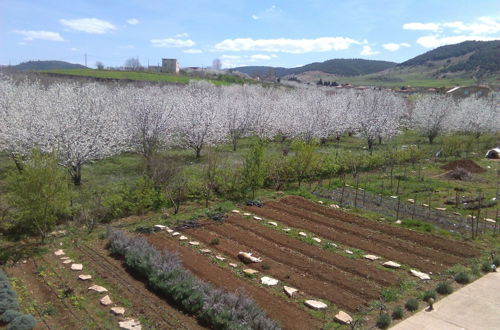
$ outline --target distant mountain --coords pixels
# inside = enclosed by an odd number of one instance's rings
[[[33,71],[44,70],[65,69],[84,69],[88,68],[79,64],[75,64],[63,61],[57,61],[30,61],[21,63],[11,67],[14,69],[22,71]]]
[[[379,72],[393,67],[398,64],[393,62],[358,59],[333,59],[322,62],[317,62],[294,68],[273,67],[267,66],[251,66],[234,68],[232,70],[241,72],[253,76],[265,77],[273,74],[279,77],[294,74],[298,74],[309,71],[318,71],[341,76],[356,76]]]

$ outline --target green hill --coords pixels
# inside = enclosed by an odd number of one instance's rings
[[[30,71],[51,70],[55,70],[76,69],[86,69],[86,67],[82,65],[78,64],[68,63],[70,62],[52,60],[50,61],[29,61],[21,63],[11,67],[14,69],[22,71]]]

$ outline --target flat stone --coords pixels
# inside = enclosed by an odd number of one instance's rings
[[[64,264],[68,264],[74,262],[70,259],[67,259],[62,262]]]
[[[105,306],[108,306],[112,304],[113,303],[110,297],[108,296],[110,295],[108,295],[104,296],[101,300],[100,298],[100,303]]]
[[[346,253],[348,254],[353,255],[353,252],[349,250],[345,250]]]
[[[237,268],[239,266],[235,263],[229,263],[230,266],[234,268]]]
[[[154,230],[159,231],[165,231],[167,228],[167,226],[156,224],[158,225],[154,225],[153,228]]]
[[[414,199],[409,199],[407,200],[409,203],[413,203],[411,204],[415,203]]]
[[[259,271],[252,269],[244,269],[243,272],[247,274],[252,275],[259,273]]]
[[[461,216],[461,213],[457,212],[453,212],[454,215]]]
[[[265,276],[260,279],[261,283],[261,284],[269,286],[273,286],[277,285],[279,281],[276,279],[269,277]]]
[[[366,255],[362,256],[366,259],[373,261],[379,259],[380,259],[380,257],[373,255],[367,254],[369,255]]]
[[[318,204],[324,204],[324,202],[320,200],[319,202],[318,200]]]
[[[90,290],[100,293],[106,292],[109,291],[105,288],[101,286],[98,285],[94,285],[88,288],[88,290]]]
[[[92,279],[92,276],[90,275],[82,275],[84,274],[80,275],[79,274],[78,278],[83,281],[84,281]]]
[[[315,241],[317,241],[315,242],[321,243],[322,240],[319,238],[315,237],[311,239]]]
[[[71,266],[71,270],[77,271],[81,271],[83,269],[83,265],[81,264],[72,264]]]
[[[327,305],[324,303],[320,301],[312,300],[307,300],[303,303],[308,307],[316,310],[323,309],[327,308]]]
[[[57,250],[53,253],[57,256],[65,255],[65,252],[61,249]]]
[[[429,205],[424,203],[423,205],[422,203],[422,206],[427,207],[429,207]]]
[[[341,207],[339,205],[335,204],[330,204],[329,207],[332,208],[338,209]]]
[[[175,231],[173,230],[168,228],[167,230],[166,228],[167,233],[171,234]]]
[[[300,235],[298,236],[307,237],[307,234],[303,232],[299,232],[298,234]]]
[[[174,232],[170,235],[175,236],[177,236],[182,235],[178,232]]]
[[[251,214],[247,212],[243,213],[244,216],[251,216]]]
[[[293,297],[294,294],[298,292],[298,289],[292,288],[293,287],[284,286],[284,291],[289,297]]]
[[[337,322],[343,324],[351,324],[351,323],[353,320],[351,316],[345,312],[344,311],[340,311],[335,315],[334,320]]]
[[[186,236],[182,235],[179,237],[179,240],[184,241],[184,240],[188,240],[188,238]]]
[[[337,248],[339,246],[337,244],[330,242],[328,244],[333,247]]]
[[[220,261],[222,261],[226,260],[226,258],[221,256],[216,256],[215,258]]]
[[[411,269],[410,272],[413,275],[417,277],[422,280],[429,280],[431,279],[429,275],[425,273],[421,272]]]
[[[125,312],[125,308],[123,307],[113,307],[112,306],[111,311],[114,315],[124,315]]]
[[[391,261],[386,261],[388,262],[383,263],[383,266],[388,268],[397,269],[401,267],[401,265],[395,262]]]
[[[189,244],[193,246],[198,246],[201,244],[199,242],[195,241],[190,241]]]
[[[232,210],[232,213],[236,214],[240,214],[240,211],[238,210]]]
[[[262,218],[257,216],[253,216],[253,219],[259,221],[263,220],[262,219]]]
[[[209,249],[201,249],[200,252],[205,253],[209,253],[212,251]]]
[[[398,224],[402,224],[402,221],[400,220],[396,220],[395,223]]]
[[[141,330],[142,328],[140,322],[136,320],[132,319],[127,319],[123,321],[118,322],[120,323],[119,324],[120,329],[131,330]]]
[[[252,253],[248,252],[239,252],[238,254],[238,258],[247,264],[252,263],[258,263],[262,262],[262,259],[253,256]]]
[[[485,218],[484,221],[492,223],[496,223],[497,222],[493,219],[489,218]]]
[[[284,229],[283,230],[283,231],[288,232],[292,231],[291,230],[290,228],[286,228]]]
[[[66,256],[64,257],[60,257],[60,260],[66,260],[70,259],[70,258]]]
[[[267,223],[269,224],[276,227],[279,225],[275,222],[271,221]]]
[[[437,207],[434,209],[441,211],[446,211],[446,208]]]
[[[399,197],[397,196],[390,196],[391,198],[396,199]]]

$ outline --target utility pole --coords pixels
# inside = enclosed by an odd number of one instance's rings
[[[85,67],[87,67],[87,55],[85,52],[84,57],[85,55]]]

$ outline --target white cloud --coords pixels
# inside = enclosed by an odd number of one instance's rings
[[[388,50],[389,51],[396,51],[400,49],[402,47],[410,47],[411,45],[407,43],[387,43],[382,45],[384,49]]]
[[[257,20],[264,18],[271,18],[273,14],[277,9],[278,8],[274,5],[272,5],[272,6],[259,13],[259,15],[254,14],[252,15],[251,16],[252,19]]]
[[[245,55],[227,55],[225,54],[219,57],[222,63],[223,67],[228,68],[243,66],[251,64],[257,62],[270,60],[278,56],[274,54],[270,55],[263,54]]]
[[[181,34],[177,34],[173,37],[176,38],[185,38],[189,37],[189,34],[187,33],[179,33]]]
[[[256,15],[252,15],[251,18],[255,20],[258,20],[260,18]]]
[[[64,41],[63,37],[57,32],[44,31],[22,30],[14,30],[13,32],[21,35],[24,36],[24,40],[29,41],[36,40],[34,39],[53,41]]]
[[[130,45],[124,45],[119,47],[119,48],[124,49],[132,49],[136,48],[134,46],[129,44]]]
[[[140,21],[136,18],[130,18],[132,19],[128,19],[127,22],[128,24],[133,25],[137,25]]]
[[[381,52],[375,51],[373,51],[371,47],[367,45],[364,45],[360,54],[361,55],[366,56],[370,56],[379,54]]]
[[[184,53],[191,54],[199,54],[203,53],[203,51],[199,49],[187,49],[183,51]]]
[[[116,30],[116,27],[111,23],[107,21],[102,20],[95,18],[84,18],[80,19],[71,19],[73,20],[60,19],[60,23],[68,27],[73,30],[84,32],[92,34],[104,34]]]
[[[182,48],[193,47],[196,43],[193,41],[189,39],[185,40],[172,38],[167,38],[163,39],[153,39],[149,41],[151,42],[153,47],[166,48]]]
[[[78,51],[78,49],[74,47],[70,48],[71,51]]]
[[[407,23],[403,25],[403,29],[408,30],[421,30],[436,31],[439,29],[440,25],[437,23],[422,23],[414,22],[412,23]]]
[[[251,54],[250,59],[255,60],[270,60],[274,57],[270,55],[258,54],[254,54],[256,55],[252,55]]]
[[[434,48],[445,45],[460,43],[466,41],[476,40],[479,41],[484,41],[499,40],[500,37],[471,36],[464,36],[466,35],[444,37],[442,36],[431,35],[418,38],[416,42],[420,45],[426,48]]]
[[[359,44],[359,42],[350,38],[340,37],[321,37],[323,38],[309,39],[287,39],[283,38],[275,39],[257,39],[245,38],[227,39],[214,45],[215,50],[224,51],[256,51],[279,52],[298,54],[312,52],[321,52],[343,50],[348,49],[351,44]]]

